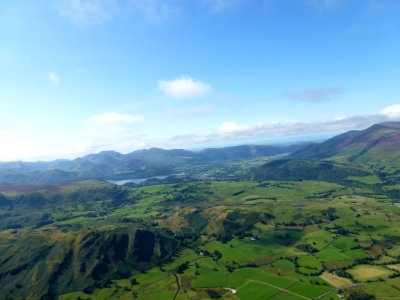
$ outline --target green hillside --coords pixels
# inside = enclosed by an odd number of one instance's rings
[[[186,167],[184,175],[151,180],[146,183],[117,186],[104,181],[89,180],[55,185],[0,185],[0,299],[59,299],[63,300],[92,299],[161,299],[184,300],[209,299],[333,299],[361,297],[398,299],[400,279],[400,209],[399,165],[396,161],[396,140],[399,129],[398,124],[379,124],[364,131],[350,132],[318,145],[310,145],[290,157],[265,157],[260,147],[246,147],[204,150],[196,154],[204,158]],[[135,158],[159,164],[171,157],[165,164],[177,165],[186,151],[153,149],[136,153]],[[111,168],[122,155],[112,152],[87,157],[78,164],[101,160]],[[56,183],[60,171],[52,171]],[[25,175],[21,164],[18,173]]]
[[[363,170],[347,164],[347,165],[335,163],[327,161],[301,160],[282,159],[278,160],[275,160],[264,165],[258,168],[255,172],[254,178],[258,180],[287,180],[292,181],[311,180],[315,180],[342,183],[345,182],[349,176],[365,176],[369,174]]]
[[[222,163],[248,160],[291,153],[304,147],[303,143],[291,145],[274,146],[262,145],[246,145],[218,148],[211,148],[198,151],[191,151],[179,149],[168,150],[156,148],[135,151],[127,154],[122,154],[112,151],[106,151],[81,157],[71,160],[58,160],[47,162],[0,162],[0,185],[58,185],[81,180],[96,179],[112,179],[143,178],[184,172],[192,167]]]
[[[177,241],[158,230],[144,227],[134,222],[128,225],[122,223],[99,220],[84,228],[77,228],[73,226],[60,226],[44,229],[6,231],[1,233],[1,245],[0,286],[2,297],[7,296],[14,299],[55,299],[58,294],[79,290],[89,291],[107,285],[110,279],[125,278],[134,273],[153,266],[169,257],[179,245]]]
[[[364,130],[347,132],[337,136],[322,143],[313,145],[293,153],[293,157],[305,159],[319,159],[330,160],[342,163],[350,162],[364,166],[369,169],[374,170],[384,170],[388,172],[395,172],[400,164],[400,123],[392,122],[390,123],[383,123],[374,125]]]

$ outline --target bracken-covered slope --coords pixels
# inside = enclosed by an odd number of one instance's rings
[[[350,131],[332,138],[320,144],[315,144],[293,153],[292,157],[296,158],[320,160],[320,159],[331,160],[342,163],[352,163],[368,167],[368,168],[377,170],[382,169],[386,171],[393,172],[397,170],[400,165],[400,122],[389,122],[385,123],[376,124],[364,130],[356,131]]]
[[[134,271],[140,271],[153,266],[170,257],[176,250],[178,243],[175,239],[154,228],[146,228],[139,224],[125,223],[109,223],[100,221],[92,227],[81,229],[76,231],[72,228],[67,231],[62,229],[50,228],[46,230],[16,231],[0,232],[2,242],[0,246],[1,257],[0,264],[0,281],[1,299],[56,299],[58,294],[78,290],[89,290],[95,287],[106,286],[110,279],[129,277]]]

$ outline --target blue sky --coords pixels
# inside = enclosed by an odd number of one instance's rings
[[[95,0],[2,0],[0,6],[0,160],[28,160],[70,157],[111,149],[126,153],[137,149],[153,147],[174,148],[196,148],[204,146],[293,139],[299,136],[332,134],[352,129],[360,129],[376,122],[398,120],[400,116],[400,2],[395,0]]]

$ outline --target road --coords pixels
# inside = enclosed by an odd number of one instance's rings
[[[181,289],[179,278],[175,272],[173,272],[173,274],[175,278],[177,286],[177,290],[173,298],[173,300],[177,300],[176,299]]]

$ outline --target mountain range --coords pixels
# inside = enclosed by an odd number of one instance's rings
[[[182,170],[182,168],[189,167],[248,160],[286,155],[284,160],[270,162],[255,171],[255,178],[262,179],[290,180],[313,179],[342,178],[346,174],[355,175],[378,172],[395,173],[400,162],[400,122],[388,122],[374,125],[364,130],[350,131],[336,136],[321,143],[301,143],[289,145],[274,146],[264,145],[246,145],[218,148],[210,148],[199,151],[192,151],[180,149],[167,150],[156,148],[135,151],[127,154],[123,154],[113,151],[106,151],[95,154],[91,154],[71,160],[61,159],[48,162],[6,162],[0,163],[0,185],[20,184],[37,185],[52,185],[90,179],[116,179],[139,178],[173,174]]]
[[[253,288],[246,291],[245,286],[253,278],[275,289],[272,295],[281,295],[280,299],[306,298],[311,299],[339,298],[332,292],[341,289],[348,294],[353,287],[382,291],[397,300],[400,272],[392,268],[400,263],[400,235],[397,229],[400,223],[400,214],[396,206],[399,198],[400,123],[382,123],[363,130],[347,132],[321,143],[311,143],[286,146],[257,146],[249,145],[209,149],[199,151],[151,149],[124,154],[110,151],[93,154],[72,160],[59,160],[48,162],[12,162],[0,164],[0,255],[0,299],[195,299],[185,296],[187,291],[198,299],[214,299],[227,294],[226,285],[239,292],[231,299],[258,299]],[[103,180],[112,177],[170,174],[181,169],[200,175],[207,173],[210,177],[182,177],[181,181],[118,186]],[[371,269],[383,272],[382,276],[358,280]],[[336,286],[337,279],[346,281],[346,286]],[[287,291],[274,285],[282,282]],[[259,291],[266,291],[265,285],[260,284]],[[227,171],[228,176],[213,176]],[[232,177],[233,171],[242,176]],[[103,179],[99,180],[81,180],[85,178]]]
[[[305,144],[294,144],[279,146],[257,145],[246,145],[221,148],[210,148],[199,151],[191,151],[179,149],[167,150],[156,148],[135,151],[127,154],[123,154],[113,151],[106,151],[70,160],[58,160],[47,162],[6,162],[0,163],[0,184],[57,184],[86,179],[115,179],[138,178],[174,174],[178,168],[216,163],[255,159],[261,157],[268,157],[292,153],[302,148]]]
[[[388,122],[376,124],[364,130],[350,131],[334,137],[322,143],[310,145],[293,153],[291,157],[296,158],[319,160],[327,160],[339,163],[350,163],[363,166],[368,169],[373,170],[384,170],[388,172],[395,172],[400,162],[400,123],[396,122]]]

